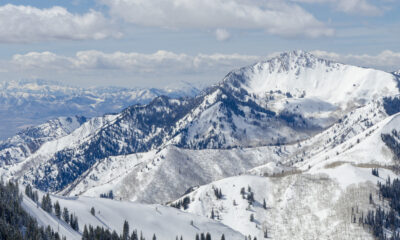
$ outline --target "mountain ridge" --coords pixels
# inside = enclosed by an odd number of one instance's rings
[[[396,96],[400,93],[397,88],[397,79],[391,74],[382,71],[349,66],[317,58],[311,54],[301,51],[295,51],[281,54],[277,57],[230,72],[221,82],[206,89],[196,96],[177,99],[161,96],[155,98],[147,104],[130,106],[118,114],[108,116],[113,120],[100,120],[100,124],[90,130],[84,138],[64,137],[44,145],[42,149],[28,158],[15,169],[15,175],[43,190],[58,192],[79,185],[78,180],[95,166],[106,159],[114,157],[161,150],[173,145],[179,149],[176,154],[184,154],[183,149],[194,150],[216,150],[265,147],[272,152],[282,146],[288,146],[291,151],[295,151],[294,146],[330,128],[349,113],[369,104],[374,108],[368,110],[377,117],[377,121],[388,115],[375,115],[385,110],[379,107],[382,101],[375,105],[370,103],[378,100],[381,96]],[[335,76],[343,75],[343,79],[338,78],[339,83],[346,82],[354,73],[361,74],[346,85],[358,89],[355,93],[341,95],[334,99],[321,97],[320,88],[325,88]],[[269,162],[261,158],[253,163],[237,170],[231,170],[223,174],[215,172],[207,177],[200,176],[193,184],[203,184],[216,178],[231,176]],[[250,87],[261,81],[269,82],[258,89]],[[138,199],[129,190],[123,197]],[[283,82],[283,89],[276,90],[276,85],[271,83]],[[304,90],[290,85],[297,82],[298,86],[305,85]],[[196,159],[188,158],[188,165],[195,164]],[[315,85],[307,86],[310,78],[316,81]],[[378,76],[382,76],[371,87],[370,83]],[[297,162],[304,158],[299,155],[293,160]],[[174,193],[166,198],[174,197],[178,193]],[[73,132],[70,136],[81,136]],[[180,162],[173,162],[174,166]],[[328,133],[335,136],[339,134]],[[55,148],[50,146],[63,146]],[[327,77],[317,78],[322,75]]]

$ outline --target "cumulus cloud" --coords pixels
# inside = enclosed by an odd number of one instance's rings
[[[27,69],[42,69],[63,71],[104,70],[122,70],[130,72],[147,73],[158,73],[174,72],[178,73],[191,72],[205,72],[224,67],[234,68],[249,64],[261,59],[262,57],[258,56],[234,54],[200,54],[193,56],[185,54],[179,54],[167,51],[158,51],[151,54],[147,54],[132,52],[128,53],[124,52],[105,53],[100,51],[90,50],[92,51],[78,51],[74,57],[61,56],[51,52],[32,52],[25,54],[17,54],[13,56],[11,63],[20,68]]]
[[[338,11],[341,11],[350,14],[358,14],[372,16],[380,15],[383,13],[383,9],[370,3],[368,0],[292,0],[293,2],[312,3],[328,3]]]
[[[395,52],[388,50],[383,51],[380,53],[375,55],[365,54],[339,54],[334,52],[330,52],[317,50],[311,52],[319,57],[341,62],[343,63],[361,66],[366,67],[372,67],[381,69],[389,71],[392,71],[400,69],[400,52]]]
[[[34,42],[46,40],[62,40],[66,39],[70,40],[103,39],[109,37],[120,37],[121,33],[116,30],[114,25],[99,12],[92,10],[82,15],[69,13],[65,8],[59,7],[55,7],[43,9],[27,6],[19,6],[8,4],[0,7],[0,42],[6,43],[23,42]]]
[[[0,75],[15,79],[26,78],[38,78],[73,81],[79,84],[99,83],[104,84],[120,84],[131,87],[140,84],[144,86],[155,86],[182,81],[188,81],[194,83],[210,84],[220,80],[231,70],[280,55],[276,52],[264,56],[240,54],[201,54],[191,55],[166,51],[158,51],[153,53],[119,52],[106,53],[101,51],[91,50],[89,51],[81,51],[72,56],[67,56],[49,52],[34,52],[14,55],[11,60],[0,62],[3,69],[7,69],[7,73],[0,70]],[[353,65],[376,68],[388,71],[400,70],[400,53],[387,50],[375,55],[369,54],[342,54],[331,52],[316,50],[310,52],[319,57]]]
[[[286,36],[303,36],[312,37],[329,36],[333,35],[334,31],[319,21],[311,14],[299,6],[295,4],[280,0],[261,1],[251,0],[247,1],[241,0],[117,0],[99,0],[104,4],[109,6],[111,15],[122,18],[126,21],[137,25],[177,29],[187,28],[206,29],[262,29],[271,34]]]
[[[146,73],[164,73],[171,72],[178,73],[201,72],[211,71],[222,68],[228,70],[235,68],[240,67],[276,56],[279,53],[272,53],[266,56],[262,56],[238,54],[219,54],[221,53],[191,55],[160,50],[154,53],[149,54],[133,52],[121,52],[105,53],[101,51],[92,50],[78,52],[72,57],[60,55],[50,52],[31,52],[24,54],[18,54],[14,55],[9,63],[21,69],[36,69],[64,71],[109,70],[122,70],[127,72]],[[400,53],[387,50],[376,55],[360,54],[341,54],[333,52],[315,50],[310,52],[319,57],[344,63],[367,67],[373,67],[383,69],[387,68],[396,69],[400,69]]]

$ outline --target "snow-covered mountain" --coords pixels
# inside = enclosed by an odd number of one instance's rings
[[[82,88],[64,85],[58,82],[39,80],[26,80],[24,81],[8,81],[0,82],[0,116],[2,116],[0,123],[0,140],[5,139],[12,136],[27,126],[34,126],[55,118],[63,116],[67,117],[70,116],[81,115],[87,117],[101,116],[106,113],[112,113],[119,112],[123,109],[131,105],[139,103],[147,103],[157,96],[164,95],[172,97],[192,96],[198,93],[198,89],[188,85],[183,85],[179,88],[151,89],[110,87],[88,88]]]
[[[354,134],[367,128],[388,116],[385,106],[386,100],[381,96],[396,96],[399,92],[397,85],[397,78],[392,74],[381,71],[345,65],[323,60],[301,50],[282,54],[276,58],[237,70],[228,74],[221,83],[207,89],[194,98],[172,99],[164,96],[156,98],[147,105],[134,105],[115,115],[103,125],[96,127],[84,137],[73,138],[81,135],[77,133],[49,142],[22,163],[13,167],[15,174],[43,190],[62,191],[66,194],[91,193],[88,188],[101,185],[94,180],[99,173],[117,181],[120,197],[151,202],[170,201],[184,192],[184,188],[205,183],[225,177],[232,176],[263,164],[276,160],[286,164],[288,159],[293,158],[291,163],[304,160],[306,152],[317,153],[328,146],[334,146]],[[124,169],[127,175],[124,179],[120,173],[115,179],[108,171],[127,155],[130,168]],[[264,152],[265,157],[252,158],[244,157],[241,152],[243,147],[251,149],[250,157],[258,151]],[[226,168],[232,160],[222,156],[224,150],[233,149],[230,153],[237,162],[234,168]],[[150,186],[162,182],[168,186],[160,187],[154,192]],[[198,166],[200,161],[216,164],[217,167]],[[187,182],[172,190],[168,188],[177,182]],[[169,176],[170,181],[163,181],[161,176]],[[197,169],[198,176],[194,177],[193,169]],[[139,158],[137,153],[143,153],[145,157]],[[100,173],[94,168],[101,165]],[[128,182],[139,183],[136,187]],[[200,160],[196,155],[205,156]],[[80,128],[89,128],[87,124]],[[76,132],[83,131],[78,128]]]
[[[382,181],[388,176],[394,178],[400,155],[400,98],[398,75],[373,69],[351,66],[320,59],[306,52],[295,51],[282,54],[272,59],[232,71],[219,83],[194,96],[177,99],[164,96],[155,97],[150,103],[130,106],[119,113],[92,118],[66,133],[43,142],[38,149],[25,157],[16,160],[1,169],[2,177],[18,179],[23,183],[29,183],[42,190],[73,198],[79,196],[75,203],[83,205],[112,190],[117,199],[179,206],[186,212],[210,218],[213,211],[215,220],[247,236],[263,238],[265,233],[275,239],[310,239],[334,237],[340,239],[368,239],[372,237],[366,228],[350,222],[354,216],[360,217],[360,212],[355,213],[350,210],[357,207],[365,212],[377,206],[369,203],[369,193],[374,195],[370,198],[378,199],[376,181]],[[380,177],[371,175],[371,168],[379,169]],[[252,193],[254,198],[250,207],[248,198]],[[266,209],[262,206],[265,198]]]
[[[398,134],[400,127],[400,113],[385,119],[369,129],[363,131],[334,148],[324,151],[317,155],[296,164],[295,168],[285,169],[278,165],[270,164],[250,170],[251,175],[245,175],[227,178],[193,189],[193,191],[169,204],[187,212],[215,219],[247,236],[251,235],[262,239],[266,231],[269,238],[278,239],[327,239],[331,238],[350,239],[374,239],[369,230],[358,223],[352,223],[351,219],[360,216],[370,210],[374,210],[375,204],[371,204],[369,193],[376,202],[379,198],[377,182],[384,183],[389,176],[392,180],[398,176],[393,167],[398,165],[400,149],[400,138]],[[379,176],[372,175],[372,169],[378,169]],[[276,169],[275,174],[270,174],[264,170]]]
[[[2,166],[6,165],[10,165],[23,160],[34,153],[45,143],[70,134],[76,129],[86,122],[86,118],[81,116],[77,116],[73,117],[60,117],[56,119],[50,120],[45,123],[35,127],[30,127],[23,130],[13,137],[8,139],[5,141],[0,141],[0,163]]]

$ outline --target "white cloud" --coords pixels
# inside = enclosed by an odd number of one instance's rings
[[[192,56],[187,54],[170,52],[161,50],[154,53],[149,54],[133,52],[120,52],[106,53],[94,50],[76,52],[75,56],[71,57],[60,55],[50,52],[31,52],[24,54],[18,54],[14,55],[9,63],[22,70],[52,70],[69,72],[74,71],[100,71],[115,70],[133,73],[155,73],[159,74],[170,73],[194,73],[212,71],[222,68],[227,71],[278,55],[277,53],[261,56],[238,54],[222,54],[218,53],[210,54],[199,54]],[[344,63],[367,67],[373,67],[383,69],[400,69],[400,53],[387,50],[376,55],[360,54],[342,54],[318,50],[315,50],[310,52],[319,57]]]
[[[382,69],[389,71],[393,71],[399,69],[400,69],[400,52],[395,52],[388,50],[383,51],[376,55],[362,54],[356,55],[358,54],[340,54],[331,52],[316,50],[314,51],[310,52],[319,57],[341,62],[343,63],[361,66],[366,67],[370,67]]]
[[[261,56],[238,54],[204,54],[190,55],[160,50],[154,53],[147,54],[134,52],[120,52],[106,53],[94,50],[76,52],[75,56],[71,57],[60,55],[50,52],[32,52],[24,54],[15,54],[9,64],[15,65],[15,69],[20,69],[24,71],[33,70],[52,70],[69,72],[73,71],[77,72],[82,71],[100,71],[115,70],[133,73],[154,73],[158,74],[173,73],[195,73],[213,71],[221,68],[227,71],[253,63],[262,60],[276,56],[278,53],[272,53],[266,56]],[[387,50],[376,55],[360,54],[341,54],[319,50],[315,50],[310,52],[319,57],[341,62],[360,66],[394,70],[400,68],[400,53]]]
[[[120,37],[121,33],[116,30],[114,25],[99,12],[92,10],[82,15],[69,13],[65,8],[59,7],[54,7],[46,9],[41,9],[28,6],[19,6],[8,4],[0,7],[0,42],[6,43],[21,42],[34,42],[48,40],[66,39],[71,40],[100,39],[111,37]]]
[[[368,0],[292,0],[293,2],[312,3],[328,3],[332,5],[337,11],[341,11],[350,14],[357,14],[371,16],[381,15],[382,14],[384,9],[383,9],[368,2]]]
[[[229,32],[225,29],[218,29],[215,31],[216,39],[219,41],[224,41],[228,40],[231,36]]]
[[[151,0],[98,0],[110,7],[110,11],[111,15],[123,18],[126,21],[137,25],[168,28],[179,29],[185,28],[208,29],[262,29],[271,34],[286,36],[304,36],[311,37],[330,36],[334,33],[333,29],[326,27],[323,23],[319,21],[311,14],[295,4],[280,0],[259,1],[255,0]]]
[[[159,73],[161,74],[171,72],[179,73],[198,72],[206,72],[221,68],[234,68],[249,64],[261,59],[262,57],[258,56],[234,54],[199,54],[195,56],[191,56],[186,54],[179,54],[161,50],[151,54],[147,54],[132,52],[128,53],[122,52],[107,53],[92,50],[77,52],[74,57],[68,57],[49,52],[32,52],[25,54],[15,54],[10,63],[20,68],[27,70],[38,70],[76,71],[99,70],[121,70],[129,72],[146,73]]]

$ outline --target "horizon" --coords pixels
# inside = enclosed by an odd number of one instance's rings
[[[364,68],[368,68],[372,69],[379,70],[389,73],[397,73],[400,69],[394,69],[393,71],[389,71],[382,69],[360,65],[350,64],[336,60],[331,59],[325,56],[319,56],[318,53],[316,54],[311,51],[306,51],[298,49],[288,51],[278,52],[269,55],[256,61],[248,63],[247,65],[237,67],[228,71],[219,78],[214,81],[211,81],[207,83],[196,81],[198,82],[179,81],[164,85],[160,87],[144,86],[133,86],[133,87],[126,85],[115,85],[107,83],[93,86],[79,86],[78,84],[54,79],[34,78],[30,78],[10,80],[1,80],[0,78],[0,83],[11,83],[26,84],[33,83],[44,86],[49,85],[56,85],[65,87],[69,87],[79,89],[79,88],[87,90],[94,89],[109,88],[128,89],[158,89],[168,91],[168,90],[175,91],[187,87],[199,90],[201,90],[223,81],[224,76],[234,71],[251,66],[258,63],[271,60],[285,54],[301,52],[305,53],[310,54],[314,57],[336,63]]]
[[[150,0],[143,4],[137,0],[110,1],[106,0],[76,0],[69,2],[59,0],[34,2],[25,0],[4,1],[0,8],[0,43],[3,48],[0,58],[0,81],[31,79],[53,80],[82,87],[98,86],[145,87],[162,88],[172,84],[187,82],[193,84],[208,85],[218,82],[231,70],[251,64],[280,52],[285,52],[292,49],[300,49],[311,52],[320,57],[348,64],[392,72],[400,69],[400,47],[397,40],[400,36],[400,17],[397,13],[400,9],[400,2],[390,0],[316,0],[252,1],[230,0],[206,1],[168,1]]]

